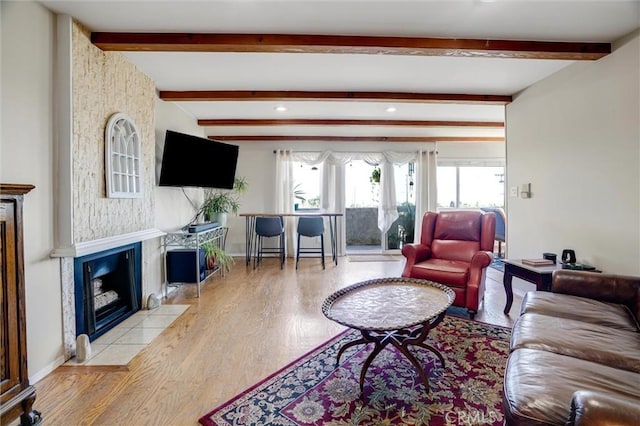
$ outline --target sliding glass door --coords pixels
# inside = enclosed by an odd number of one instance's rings
[[[345,170],[346,200],[346,217],[345,221],[347,250],[350,253],[377,253],[400,250],[404,243],[413,242],[415,210],[415,185],[414,164],[394,165],[396,202],[399,216],[387,232],[382,233],[378,227],[378,212],[380,200],[380,168],[360,160],[354,160],[347,165]]]
[[[463,208],[504,207],[505,188],[504,183],[504,167],[462,166],[437,166],[437,204],[438,210],[450,208]]]

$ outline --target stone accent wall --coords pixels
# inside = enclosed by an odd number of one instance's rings
[[[74,243],[83,242],[153,228],[154,224],[155,142],[154,122],[155,100],[155,86],[152,80],[140,71],[120,53],[103,51],[91,44],[89,31],[74,22],[73,33],[73,219]],[[143,163],[143,197],[131,199],[106,199],[105,166],[105,126],[110,116],[117,112],[123,112],[133,119],[140,131]]]

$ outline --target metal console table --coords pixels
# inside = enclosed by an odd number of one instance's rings
[[[212,269],[207,269],[206,261],[204,264],[204,274],[202,274],[202,265],[200,259],[200,252],[206,244],[211,243],[215,244],[220,248],[224,250],[228,228],[224,227],[216,227],[204,230],[197,232],[189,232],[185,230],[181,230],[169,232],[163,237],[164,279],[165,288],[164,295],[167,296],[169,285],[174,286],[184,284],[196,284],[197,288],[197,297],[200,297],[200,289],[201,283],[214,274],[219,271],[223,276],[224,270],[217,265]],[[179,249],[185,250],[187,254],[186,259],[178,260],[173,260],[178,264],[184,262],[193,262],[192,266],[195,273],[194,280],[184,281],[173,280],[169,283],[168,264],[167,259],[170,253]],[[188,271],[189,265],[180,265]]]

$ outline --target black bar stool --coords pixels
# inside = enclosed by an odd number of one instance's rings
[[[297,240],[296,269],[297,269],[299,259],[302,254],[319,254],[321,257],[323,270],[325,269],[324,250],[324,239],[323,235],[324,231],[324,221],[322,217],[306,217],[304,216],[299,218],[298,222],[297,231],[298,235]],[[319,249],[316,247],[301,247],[301,236],[310,237],[320,237],[321,245]],[[313,257],[311,256],[301,256],[304,257]]]
[[[284,222],[282,217],[276,216],[278,217],[257,217],[255,223],[255,231],[258,237],[256,248],[256,255],[254,258],[254,269],[260,263],[263,254],[278,254],[280,258],[280,267],[283,268],[285,257]],[[279,243],[278,247],[264,247],[264,238],[271,238],[274,237],[279,237]]]

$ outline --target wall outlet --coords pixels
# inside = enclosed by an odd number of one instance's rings
[[[518,187],[516,186],[512,186],[510,187],[510,191],[509,193],[510,197],[518,197]]]

